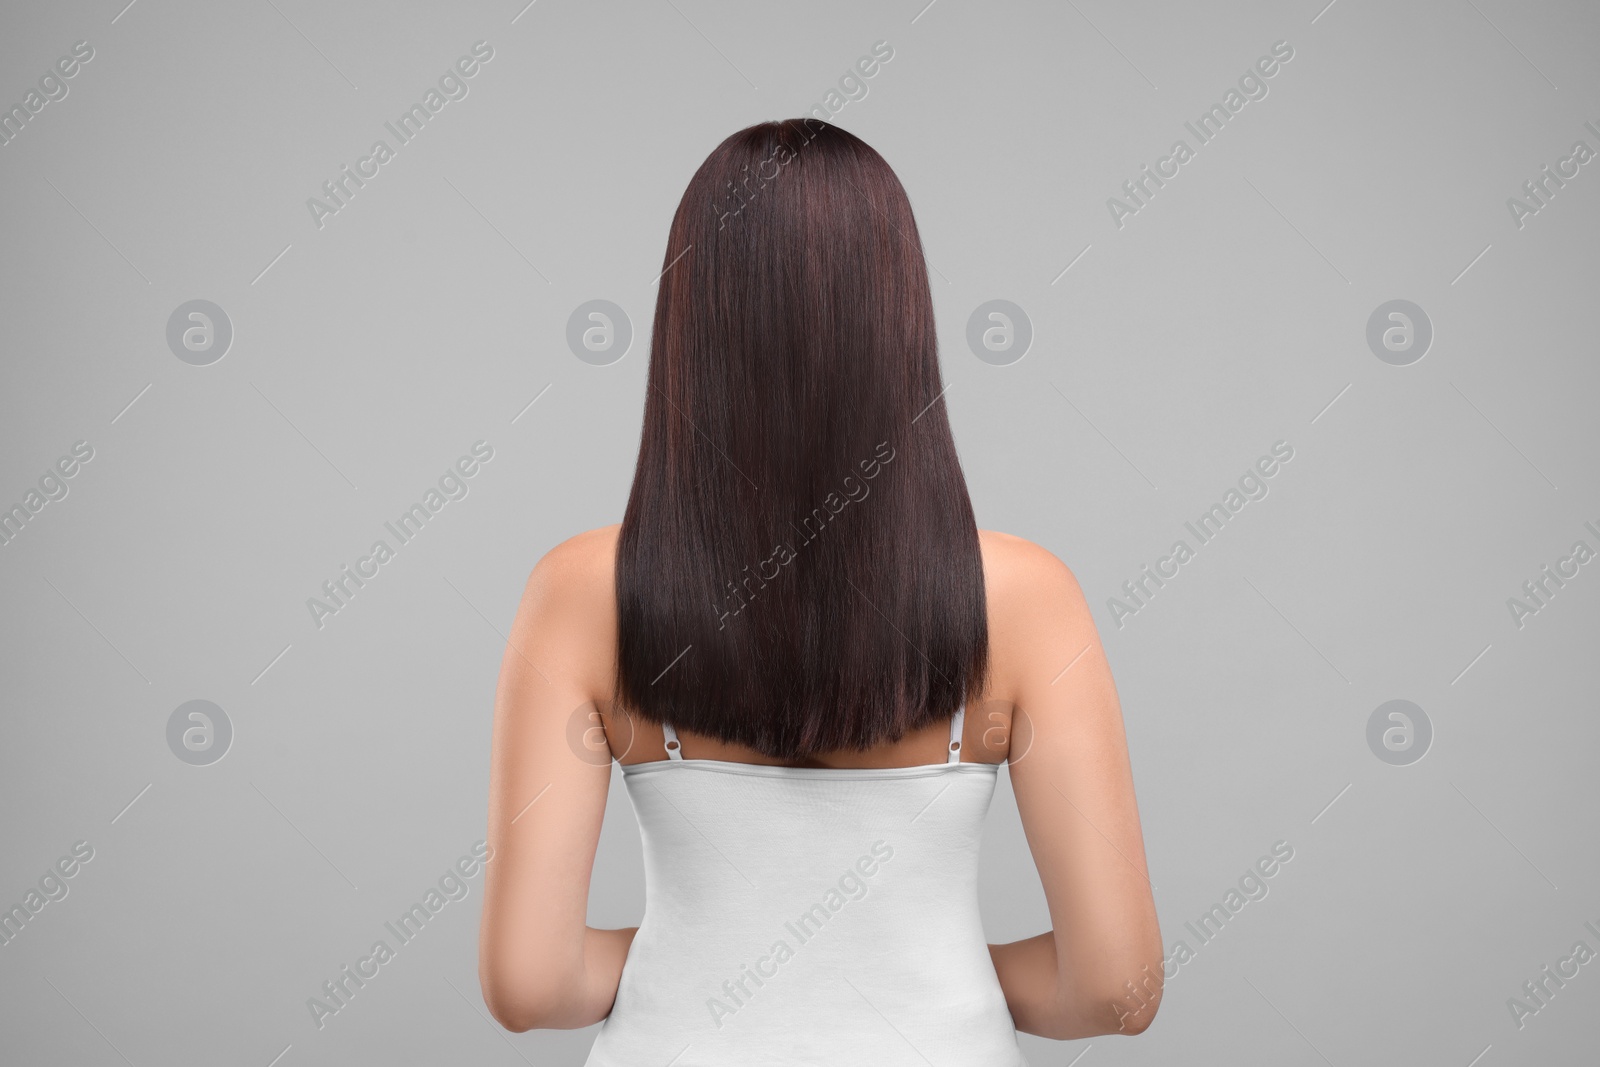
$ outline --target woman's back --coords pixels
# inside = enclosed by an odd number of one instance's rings
[[[1006,706],[968,717],[965,708],[948,722],[863,752],[841,751],[788,766],[747,748],[617,715],[604,716],[607,746],[620,763],[640,829],[646,885],[645,912],[622,971],[616,1001],[587,1062],[594,1067],[638,1064],[667,1051],[675,1067],[716,1064],[952,1062],[993,1065],[1025,1064],[984,937],[976,893],[980,837],[1009,737],[1011,712]],[[603,577],[617,526],[586,535],[599,613],[614,599]],[[1014,539],[984,533],[985,545]]]
[[[961,762],[958,739],[948,761],[915,767],[788,767],[671,756],[624,766],[625,783],[640,825],[646,886],[645,912],[622,971],[616,1001],[587,1062],[595,1067],[631,1065],[669,1059],[677,1067],[724,1064],[943,1062],[1003,1066],[1025,1064],[985,940],[976,895],[980,835],[996,782],[996,763]]]
[[[993,1065],[1025,1064],[984,937],[976,891],[981,832],[994,791],[999,762],[1010,752],[1011,705],[995,700],[986,714],[961,712],[949,722],[864,752],[844,751],[788,766],[747,748],[618,715],[603,716],[606,745],[621,765],[643,843],[647,906],[622,971],[616,1000],[587,1061],[593,1067],[642,1063],[666,1051],[675,1067],[716,1064],[948,1062]],[[618,526],[582,537],[598,615],[605,617],[615,597],[605,578]],[[1005,556],[1007,536],[982,533],[986,557]],[[614,616],[601,625],[597,652],[609,653]],[[1001,579],[990,586],[1002,598],[1015,585]],[[1017,568],[1019,560],[1007,558],[990,566]]]

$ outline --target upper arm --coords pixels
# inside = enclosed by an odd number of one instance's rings
[[[1132,982],[1146,998],[1160,994],[1162,952],[1118,694],[1088,605],[1072,572],[1050,552],[1031,543],[1010,538],[998,593],[1005,606],[996,613],[996,646],[1005,650],[1002,669],[1014,693],[1015,710],[1010,775],[1021,819],[1049,907],[1063,995],[1105,1009],[1128,997],[1124,982]]]
[[[605,691],[614,643],[614,612],[609,610],[610,561],[588,533],[554,547],[533,569],[512,627],[502,663],[495,703],[488,805],[488,838],[492,860],[486,867],[484,911],[480,930],[480,977],[489,1009],[508,1026],[522,1030],[532,1008],[559,997],[582,970],[588,889],[609,786],[611,761],[576,751],[569,742],[568,722]]]

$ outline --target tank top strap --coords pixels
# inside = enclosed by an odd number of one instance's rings
[[[952,717],[949,738],[947,763],[961,763],[961,754],[965,708],[963,704]],[[675,730],[670,724],[661,723],[667,758],[671,760],[682,760],[681,745]]]
[[[951,722],[947,761],[952,764],[961,762],[961,753],[965,708],[964,703],[952,717]]]

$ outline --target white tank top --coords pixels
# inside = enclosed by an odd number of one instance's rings
[[[664,726],[668,759],[622,766],[624,780],[641,828],[646,892],[644,915],[624,965],[614,1006],[594,1042],[585,1067],[771,1067],[804,1064],[937,1067],[1027,1067],[985,941],[975,892],[981,831],[996,783],[998,765],[959,760],[964,708],[953,717],[948,762],[910,767],[853,769],[779,767],[683,757],[674,731]]]

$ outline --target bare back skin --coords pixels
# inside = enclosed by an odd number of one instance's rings
[[[1009,765],[1011,785],[1047,902],[1053,929],[1022,941],[991,946],[991,955],[1017,1030],[1060,1039],[1144,1031],[1160,1001],[1162,954],[1119,702],[1088,606],[1072,572],[1050,552],[1020,537],[980,530],[989,626],[990,677],[985,694],[967,705],[960,759]],[[510,1030],[582,1027],[602,1020],[610,1009],[634,930],[598,930],[585,925],[590,876],[610,781],[610,761],[573,755],[573,724],[612,706],[617,636],[614,565],[619,525],[582,533],[551,550],[533,571],[508,643],[497,697],[490,786],[489,839],[495,860],[487,866],[479,973],[489,1010]],[[837,751],[792,766],[851,768],[918,766],[946,760],[949,725],[941,721],[865,752]],[[622,714],[600,714],[605,749],[623,765],[665,758],[660,726]],[[679,730],[683,758],[782,765],[754,749]]]

